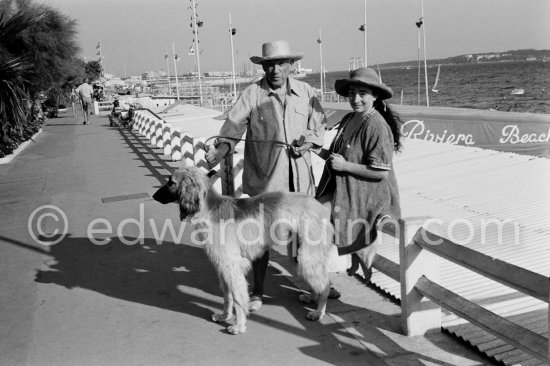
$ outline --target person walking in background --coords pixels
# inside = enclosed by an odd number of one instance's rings
[[[73,113],[73,117],[76,118],[77,117],[76,106],[77,104],[80,105],[80,99],[77,93],[76,94],[76,89],[73,87],[72,87],[70,95],[70,99],[72,106]]]
[[[227,153],[234,150],[235,145],[246,130],[244,158],[243,185],[243,192],[251,196],[272,191],[301,192],[314,195],[315,187],[309,149],[322,147],[323,142],[326,118],[312,87],[305,83],[289,77],[293,63],[303,58],[303,54],[293,53],[287,41],[265,42],[262,46],[262,56],[254,56],[249,59],[254,63],[262,65],[265,75],[261,80],[247,87],[229,112],[225,122],[220,131],[219,135],[227,138],[219,138],[215,144],[215,149],[208,150],[206,158],[211,168],[217,165]],[[254,282],[249,307],[252,312],[258,310],[263,303],[264,281],[269,259],[269,250],[263,256],[252,263]],[[274,141],[283,142],[292,146],[274,143]]]
[[[335,89],[338,94],[348,98],[353,112],[345,115],[339,125],[338,132],[331,144],[330,151],[317,191],[317,198],[331,210],[336,232],[336,243],[339,255],[352,254],[352,266],[347,273],[352,276],[361,264],[367,283],[370,279],[372,262],[376,253],[377,224],[385,215],[397,220],[401,215],[398,188],[392,162],[393,152],[401,149],[400,130],[401,120],[383,100],[393,97],[392,89],[380,81],[378,74],[371,68],[361,68],[350,72],[350,78],[335,81]]]
[[[93,88],[88,83],[88,78],[84,78],[82,84],[77,87],[76,91],[81,101],[83,110],[84,120],[83,125],[89,124],[89,119],[90,109],[93,108],[92,98],[93,92]]]

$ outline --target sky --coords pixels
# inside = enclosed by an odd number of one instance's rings
[[[199,31],[201,71],[231,71],[231,51],[229,31],[229,13],[237,33],[233,38],[236,72],[252,67],[249,61],[250,56],[260,56],[262,43],[282,39],[289,41],[292,51],[306,53],[301,65],[316,72],[320,70],[319,30],[322,35],[322,58],[326,71],[348,70],[350,58],[362,57],[364,53],[364,33],[358,30],[364,22],[365,0],[196,0],[198,19],[204,22]],[[165,51],[169,54],[170,74],[174,73],[172,44],[181,59],[177,64],[178,75],[196,69],[196,57],[187,55],[193,41],[191,25],[191,0],[34,0],[59,10],[70,18],[77,20],[78,39],[81,49],[81,56],[89,60],[98,59],[96,47],[100,40],[105,72],[121,76],[139,75],[147,71],[166,71]],[[550,0],[423,0],[427,59],[433,59],[473,53],[498,52],[516,49],[550,49]],[[419,33],[415,23],[422,15],[422,0],[367,0],[367,59],[369,65],[414,60],[418,57]]]

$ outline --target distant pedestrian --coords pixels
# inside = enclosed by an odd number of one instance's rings
[[[93,108],[93,104],[92,100],[93,90],[92,86],[88,84],[88,78],[84,78],[82,84],[77,87],[76,91],[80,98],[82,105],[84,117],[83,125],[89,124],[89,119],[90,109]]]
[[[76,110],[76,106],[77,104],[81,105],[79,96],[78,95],[76,92],[75,88],[73,87],[71,91],[70,97],[71,105],[72,103],[73,117],[75,117],[76,119],[77,115]]]
[[[119,106],[120,108],[120,103],[118,99],[119,98],[115,98],[113,102],[113,106],[112,113],[115,115],[118,111]]]
[[[336,243],[340,255],[353,253],[350,275],[361,265],[366,279],[370,280],[371,266],[376,252],[377,224],[380,219],[388,216],[395,220],[400,218],[400,206],[398,188],[393,168],[392,158],[393,152],[400,150],[400,119],[384,101],[393,95],[392,89],[381,82],[375,70],[368,68],[361,68],[351,72],[349,79],[336,80],[335,89],[338,94],[348,98],[353,112],[345,115],[339,125],[338,133],[331,144],[330,151],[317,192],[318,199],[331,209],[336,231]]]

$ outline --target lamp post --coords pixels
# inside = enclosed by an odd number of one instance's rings
[[[317,41],[319,45],[320,57],[320,81],[321,97],[321,101],[324,101],[324,69],[323,64],[322,49],[322,45],[321,30],[319,30],[319,37]]]
[[[175,52],[175,47],[173,42],[172,44],[173,48],[174,60],[175,78],[176,85],[177,99],[177,100],[181,99],[179,97],[179,85],[178,78],[177,67],[176,63],[178,59],[178,55]]]
[[[165,51],[165,55],[166,65],[167,75],[168,89],[168,93],[170,97],[171,95],[171,89],[170,74],[169,67],[168,54],[166,49]]]
[[[415,23],[418,29],[418,40],[417,61],[417,105],[420,105],[420,75],[421,71],[420,66],[421,35],[423,20],[423,18],[421,18]]]
[[[103,76],[104,74],[105,67],[103,59],[105,58],[102,55],[102,48],[101,41],[102,40],[98,41],[98,46],[97,44],[96,49],[98,49],[98,51],[97,55],[99,56],[99,60],[101,71],[100,76]]]
[[[234,54],[233,41],[233,37],[236,33],[236,29],[232,27],[231,18],[231,14],[229,14],[229,28],[230,40],[231,50],[232,70],[233,92],[233,103],[236,101],[237,97],[237,92],[235,74],[235,65]]]
[[[364,32],[364,67],[368,67],[367,58],[367,8],[367,0],[364,0],[364,22],[359,28],[360,31]]]
[[[195,0],[191,0],[192,4],[193,19],[192,24],[194,37],[195,53],[197,65],[198,80],[199,86],[199,94],[200,106],[202,107],[203,103],[202,86],[201,76],[200,63],[200,53],[198,45],[199,41],[198,40],[198,27],[202,27],[202,22],[198,22],[197,18]]]
[[[426,100],[426,105],[429,107],[428,76],[427,75],[427,61],[426,40],[426,36],[425,21],[424,21],[422,33],[423,33],[423,39],[424,59],[424,64],[425,80]],[[423,0],[421,0],[421,11],[422,19],[424,19],[424,15]]]

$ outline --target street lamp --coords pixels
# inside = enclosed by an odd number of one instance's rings
[[[233,37],[236,33],[236,28],[232,28],[231,18],[231,14],[229,14],[229,26],[230,40],[231,50],[232,70],[233,90],[233,102],[235,102],[237,98],[237,93],[235,75],[235,65],[234,54],[233,41]]]
[[[364,3],[364,22],[359,28],[360,31],[364,32],[364,67],[368,67],[367,58],[367,0],[365,0]]]
[[[191,0],[192,6],[192,11],[193,17],[192,15],[193,22],[192,22],[194,38],[194,46],[197,65],[197,69],[199,85],[199,94],[200,106],[202,107],[203,103],[202,86],[201,76],[200,63],[200,53],[198,45],[199,41],[198,40],[198,28],[202,27],[204,21],[199,21],[197,18],[195,0]]]
[[[171,87],[170,76],[169,63],[168,58],[168,54],[167,50],[165,50],[165,54],[166,66],[167,72],[168,90],[168,95],[171,96]]]
[[[321,30],[319,30],[319,37],[317,41],[319,45],[320,57],[320,78],[321,102],[324,101],[324,81],[325,83],[324,76],[324,70],[322,52],[322,43]]]

